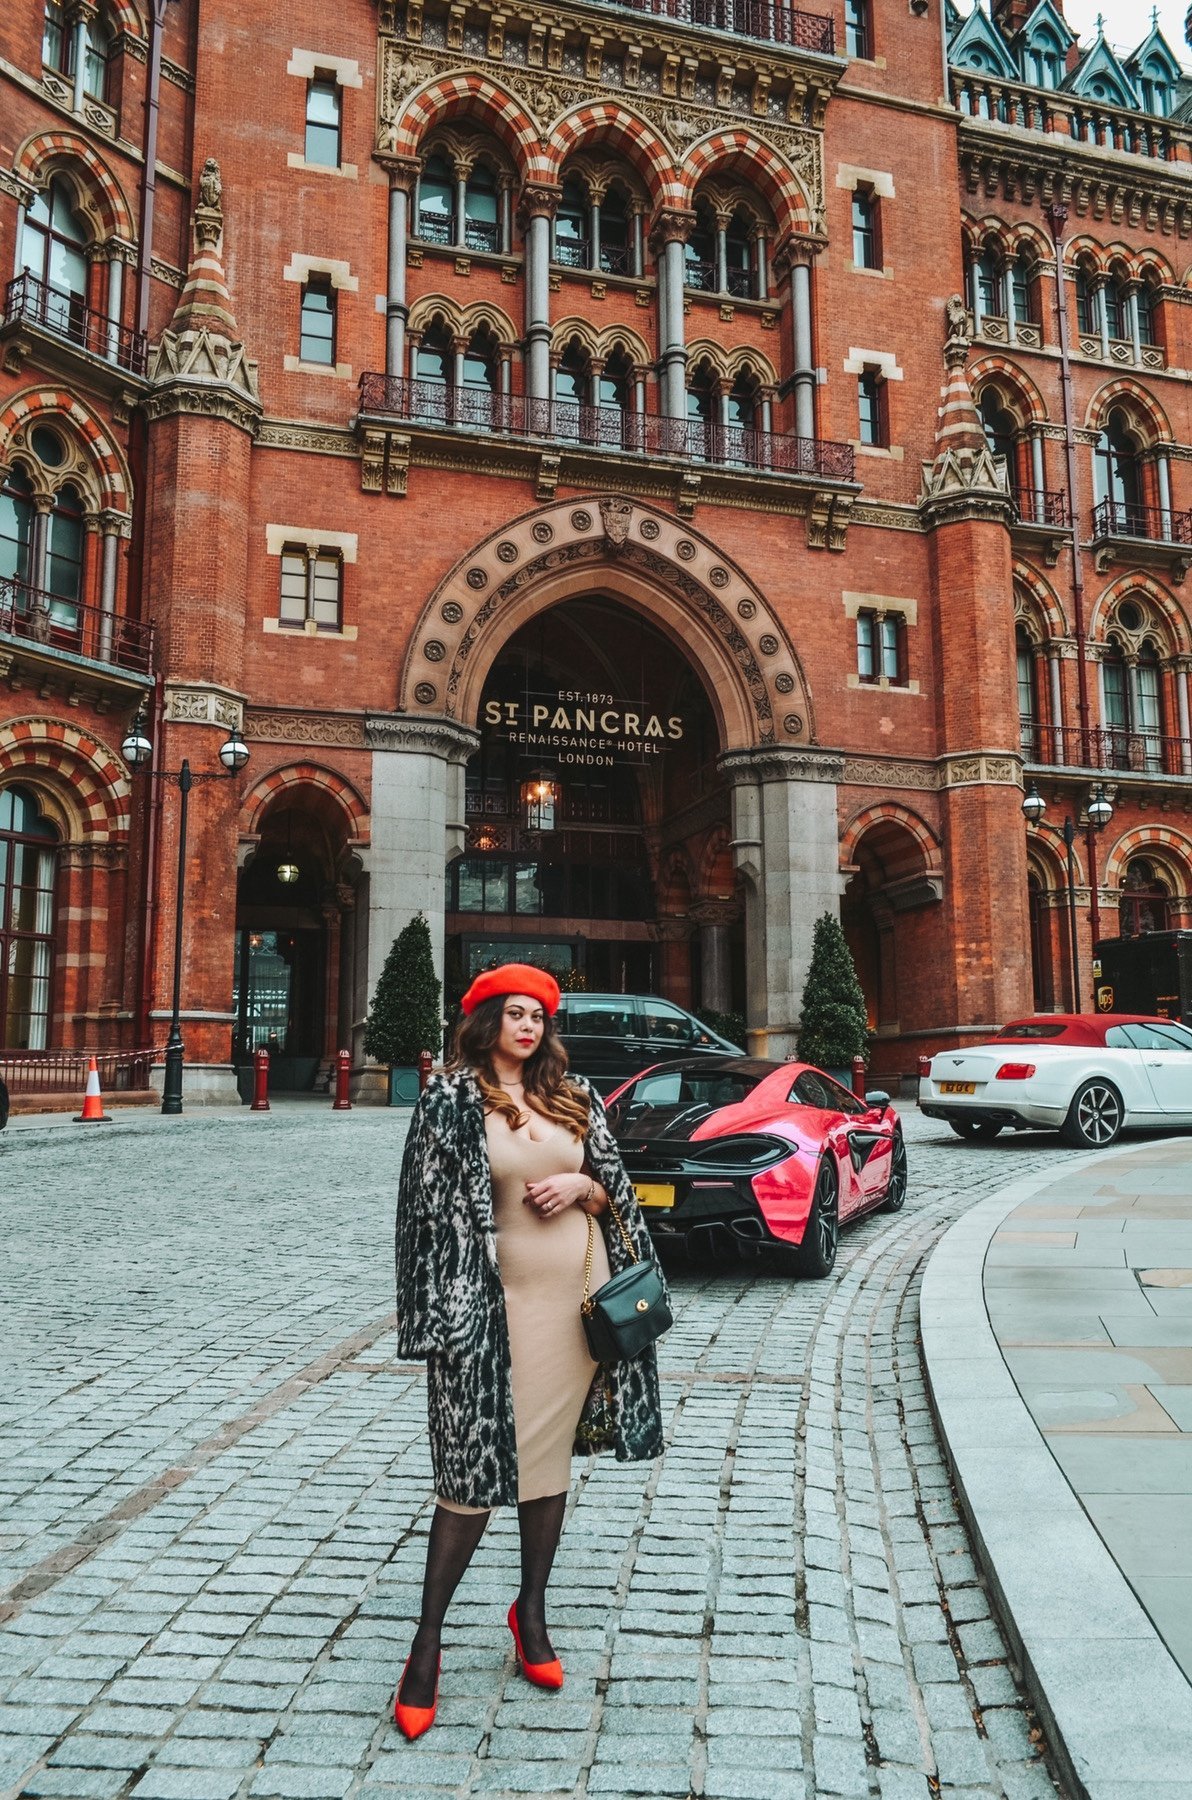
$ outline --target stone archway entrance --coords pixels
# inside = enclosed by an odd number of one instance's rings
[[[690,668],[715,733],[714,766],[727,816],[717,819],[720,865],[731,868],[744,915],[743,989],[751,1049],[782,1055],[791,1050],[816,916],[839,905],[836,790],[841,760],[815,747],[812,696],[782,620],[743,570],[686,522],[634,500],[605,497],[554,503],[508,524],[456,564],[424,606],[410,640],[399,683],[397,713],[367,721],[372,768],[372,846],[369,862],[369,980],[374,981],[395,934],[415,911],[426,912],[436,946],[447,941],[448,867],[469,848],[468,771],[480,747],[489,678],[518,634],[570,604],[599,601],[645,623],[660,660]],[[731,948],[715,898],[697,922],[721,993],[732,992]],[[657,889],[696,900],[700,878],[655,855],[650,869]],[[670,950],[670,979],[680,959]]]

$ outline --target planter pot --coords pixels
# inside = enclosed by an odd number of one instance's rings
[[[417,1066],[398,1066],[390,1065],[388,1072],[388,1105],[414,1107],[419,1097],[419,1072]]]

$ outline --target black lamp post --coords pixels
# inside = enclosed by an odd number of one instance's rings
[[[189,793],[194,783],[233,777],[242,771],[249,759],[249,748],[234,725],[218,753],[222,767],[219,771],[194,773],[185,757],[178,771],[153,770],[155,779],[176,783],[181,794],[175,904],[175,930],[171,1026],[166,1048],[161,1112],[165,1115],[181,1115],[184,1047],[180,1026],[181,973],[183,934],[185,865],[188,824]],[[152,745],[146,734],[144,714],[140,711],[121,747],[125,762],[134,770],[145,766],[152,754]]]
[[[1062,840],[1065,846],[1070,961],[1069,970],[1070,1011],[1079,1012],[1080,984],[1073,846],[1078,829],[1070,814],[1066,814],[1061,826],[1054,825],[1044,819],[1046,803],[1038,791],[1036,783],[1032,781],[1022,803],[1022,812],[1028,823]],[[1090,831],[1101,832],[1113,817],[1113,808],[1098,782],[1088,803],[1087,812]]]

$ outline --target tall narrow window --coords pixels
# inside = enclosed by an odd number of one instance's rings
[[[10,1050],[40,1050],[48,1047],[54,941],[54,894],[56,867],[56,832],[42,815],[33,792],[13,785],[0,790],[0,1046]]]
[[[878,678],[878,662],[876,638],[876,619],[872,613],[860,612],[856,621],[857,643],[857,674],[862,683],[875,683]]]
[[[319,73],[310,81],[307,88],[304,159],[309,164],[338,168],[341,161],[341,91],[335,76]]]
[[[1105,726],[1108,738],[1109,766],[1120,768],[1129,767],[1129,735],[1131,722],[1128,668],[1120,646],[1113,640],[1102,662],[1102,685]]]
[[[845,46],[847,56],[868,60],[872,54],[869,0],[845,0]]]
[[[72,36],[66,23],[65,7],[56,0],[50,0],[45,9],[43,32],[42,58],[45,65],[62,74],[69,74]]]
[[[858,378],[858,394],[860,442],[865,445],[884,446],[887,441],[887,429],[885,413],[884,384],[879,370],[875,368],[864,368]]]
[[[725,265],[726,291],[736,297],[748,298],[754,290],[755,282],[752,265],[751,222],[745,213],[735,212],[725,233]]]
[[[1034,265],[1026,249],[1018,251],[1009,268],[1011,303],[1011,314],[1016,323],[1027,323],[1032,321],[1032,285],[1034,274]]]
[[[78,339],[84,335],[87,282],[86,248],[88,233],[66,181],[55,176],[46,190],[33,196],[26,210],[21,246],[21,260],[25,270],[46,287],[46,293],[39,297],[39,319],[52,330]]]
[[[76,629],[79,619],[78,606],[81,599],[84,537],[82,496],[73,485],[66,484],[55,494],[53,507],[46,522],[46,588],[53,598],[50,604],[51,622],[65,630]]]
[[[446,158],[440,153],[428,158],[420,177],[418,191],[418,216],[417,235],[425,241],[442,244],[451,244],[454,240],[454,201],[455,189],[453,171]]]
[[[1136,301],[1140,344],[1153,346],[1158,344],[1156,312],[1156,294],[1154,286],[1144,278],[1139,284]]]
[[[1161,675],[1157,653],[1153,645],[1148,642],[1140,650],[1136,671],[1134,731],[1141,737],[1140,754],[1142,765],[1148,772],[1162,772],[1163,764]]]
[[[857,674],[862,683],[900,685],[904,681],[903,622],[899,615],[861,612],[857,616]]]
[[[103,101],[107,100],[108,73],[111,50],[111,40],[101,20],[94,18],[88,21],[85,34],[84,65],[84,92],[91,97]]]
[[[1084,267],[1078,267],[1075,276],[1075,286],[1078,330],[1087,334],[1093,334],[1099,331],[1099,312],[1098,291],[1094,286],[1092,277]]]
[[[1028,761],[1038,760],[1039,723],[1036,673],[1036,658],[1033,644],[1025,632],[1020,629],[1016,634],[1016,662],[1018,705],[1020,725],[1020,745]]]
[[[287,546],[282,553],[279,606],[279,624],[286,629],[304,630],[308,624],[315,630],[338,631],[341,623],[342,563],[339,552],[298,546]]]
[[[718,286],[717,255],[717,230],[715,216],[705,201],[699,201],[696,207],[696,223],[684,245],[685,287],[699,291],[715,292]]]
[[[305,362],[332,365],[336,362],[336,296],[329,277],[313,274],[303,286],[301,308],[300,359]]]
[[[601,207],[600,225],[599,267],[606,273],[628,275],[632,273],[631,234],[630,218],[624,192],[614,185],[606,194]]]
[[[1108,333],[1110,337],[1119,340],[1125,339],[1128,335],[1126,298],[1123,283],[1115,278],[1107,282],[1103,291]]]
[[[485,163],[478,163],[469,175],[465,190],[465,208],[464,239],[466,248],[475,251],[497,252],[500,248],[499,199],[497,180],[493,170]]]
[[[564,185],[554,224],[554,261],[567,267],[586,268],[590,266],[591,248],[588,237],[589,214],[586,194],[582,185],[574,179],[568,179]]]
[[[0,579],[28,583],[32,578],[31,561],[35,516],[32,483],[24,470],[17,464],[9,472],[0,491]]]
[[[852,224],[853,264],[860,268],[875,269],[881,266],[878,229],[879,203],[872,189],[867,187],[859,187],[853,191],[851,212]]]
[[[1147,523],[1141,508],[1142,494],[1139,446],[1126,417],[1119,409],[1111,412],[1098,438],[1095,453],[1095,483],[1098,501],[1109,501],[1110,525],[1113,530],[1136,535],[1146,535]]]

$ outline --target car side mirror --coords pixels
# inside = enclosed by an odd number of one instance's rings
[[[864,1098],[866,1106],[875,1109],[885,1109],[890,1103],[890,1094],[882,1090],[866,1091]]]

